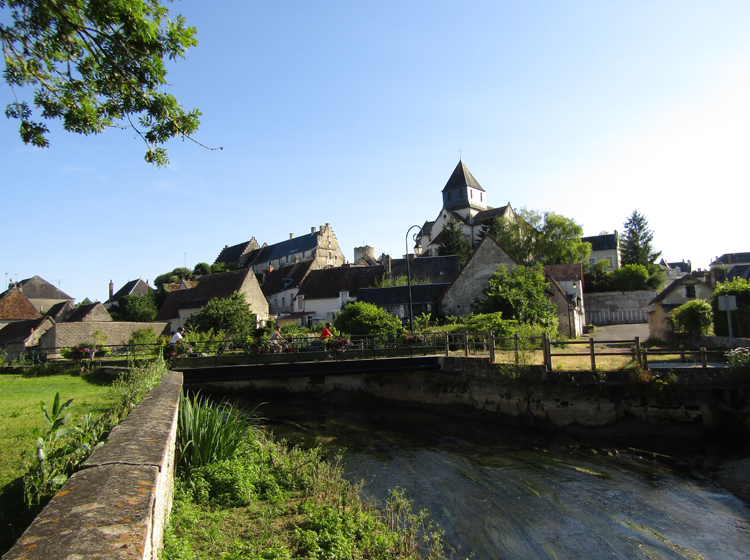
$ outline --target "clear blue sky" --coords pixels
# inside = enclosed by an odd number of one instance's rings
[[[203,114],[197,141],[225,149],[210,152],[190,142],[170,142],[170,168],[160,170],[143,161],[144,146],[132,131],[110,130],[99,136],[79,137],[52,125],[51,148],[43,150],[22,145],[14,121],[0,118],[0,162],[2,169],[2,270],[10,279],[40,275],[77,299],[106,299],[110,278],[117,288],[140,275],[149,280],[178,266],[214,261],[222,247],[255,238],[272,244],[330,222],[347,259],[356,245],[369,244],[379,253],[402,255],[407,228],[438,216],[442,189],[463,151],[463,160],[487,192],[490,205],[553,211],[577,220],[587,236],[618,229],[635,208],[648,218],[656,247],[669,260],[689,259],[704,269],[716,254],[750,251],[746,219],[750,176],[750,1],[537,1],[202,2],[186,0],[169,5],[172,15],[183,14],[198,30],[199,46],[170,68],[170,89],[187,108],[199,107]],[[12,99],[8,87],[0,84],[3,106]]]

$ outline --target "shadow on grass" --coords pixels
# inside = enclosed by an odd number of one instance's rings
[[[19,477],[0,489],[0,555],[4,555],[13,545],[42,509],[41,505],[29,510],[24,502],[23,485],[23,478]]]

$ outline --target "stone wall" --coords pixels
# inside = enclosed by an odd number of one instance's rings
[[[649,304],[657,295],[656,291],[645,290],[641,291],[589,293],[585,293],[586,317],[587,323],[600,325],[605,324],[646,323],[648,319]]]
[[[105,344],[109,346],[122,345],[126,344],[135,330],[142,328],[152,328],[157,335],[166,334],[165,332],[168,322],[148,323],[124,322],[71,322],[69,323],[58,323],[45,333],[40,339],[39,348],[59,348],[73,346],[82,342],[94,342],[94,332],[98,330],[107,336]]]
[[[503,367],[479,358],[442,357],[440,370],[415,371],[222,382],[199,384],[207,390],[238,395],[243,393],[272,396],[293,393],[304,394],[314,398],[323,398],[328,394],[345,393],[342,403],[365,395],[411,407],[424,407],[434,412],[467,414],[505,425],[551,429],[576,434],[638,441],[642,438],[692,439],[718,433],[726,435],[740,429],[745,438],[750,430],[750,401],[744,387],[726,370],[695,370],[679,373],[673,383],[655,385],[632,371],[607,372],[604,376],[590,372],[545,372],[543,367],[533,367],[521,376],[503,374]]]
[[[113,429],[105,445],[94,452],[84,465],[84,469],[74,474],[19,539],[11,550],[3,556],[3,560],[38,560],[106,558],[110,560],[128,559],[156,560],[171,507],[173,492],[175,450],[179,396],[182,388],[182,373],[170,372],[141,402],[120,425]]]

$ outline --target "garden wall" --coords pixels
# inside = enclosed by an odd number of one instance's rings
[[[3,556],[3,560],[41,560],[106,558],[110,560],[121,559],[156,560],[172,504],[178,404],[183,381],[182,373],[172,372],[164,376],[160,384],[150,392],[122,423],[113,429],[105,445],[94,452],[84,465],[84,469],[73,475],[18,540],[12,549]]]
[[[587,324],[603,325],[612,324],[643,323],[648,322],[649,302],[656,298],[657,292],[649,290],[622,292],[585,293],[586,320]]]
[[[69,322],[56,324],[40,338],[39,348],[59,348],[73,346],[82,342],[94,342],[94,332],[98,330],[107,336],[105,345],[126,345],[134,331],[143,328],[152,328],[158,337],[167,329],[168,322],[156,322],[152,323],[138,322]]]

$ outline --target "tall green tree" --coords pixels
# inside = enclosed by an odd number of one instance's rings
[[[648,223],[647,219],[635,210],[624,224],[624,233],[622,245],[622,265],[631,264],[650,265],[655,263],[657,259],[661,256],[662,252],[655,252],[652,246],[653,237],[653,233],[648,227]]]
[[[256,316],[252,312],[245,298],[244,294],[236,292],[227,298],[213,298],[196,314],[190,317],[186,322],[185,327],[187,331],[206,332],[212,329],[214,333],[222,332],[230,338],[243,338],[254,334],[256,327]]]
[[[471,253],[471,242],[465,237],[462,226],[451,216],[441,232],[441,242],[438,248],[438,256],[458,255],[462,265],[468,259]]]
[[[538,262],[545,264],[562,264],[582,262],[587,259],[591,251],[591,244],[582,241],[583,228],[573,220],[552,212],[540,212],[523,208],[518,211],[515,221],[500,217],[491,218],[483,222],[481,231],[482,235],[489,233],[521,264],[528,265]]]
[[[169,162],[163,144],[173,137],[189,138],[198,130],[200,113],[196,108],[188,111],[181,106],[175,97],[162,90],[168,85],[165,61],[184,57],[187,50],[197,44],[195,27],[187,26],[182,15],[169,21],[167,8],[158,0],[0,0],[0,32],[5,68],[4,79],[12,91],[11,101],[6,108],[6,117],[19,120],[20,137],[25,143],[44,148],[49,145],[47,125],[38,119],[60,119],[65,130],[83,134],[99,134],[109,127],[132,128],[147,145],[145,160],[162,167]]]
[[[144,295],[128,295],[121,297],[118,303],[121,318],[120,320],[135,322],[152,322],[158,313],[155,294],[150,290]]]
[[[556,307],[550,300],[547,294],[547,284],[542,265],[538,263],[531,267],[519,266],[514,268],[509,272],[505,266],[501,265],[489,281],[484,291],[484,298],[477,301],[473,307],[476,312],[483,313],[492,313],[501,312],[504,319],[514,319],[522,323],[551,327],[557,325]]]

